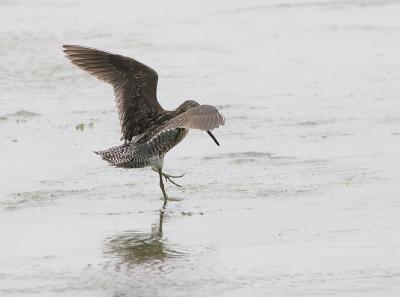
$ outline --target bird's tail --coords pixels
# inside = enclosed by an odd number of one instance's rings
[[[94,153],[101,156],[103,160],[104,160],[108,161],[110,165],[120,167],[131,167],[131,160],[136,157],[137,153],[137,149],[134,145],[130,143],[112,147],[106,150],[94,151]]]
[[[107,161],[111,162],[113,161],[112,154],[112,149],[114,148],[111,148],[107,150],[96,151],[92,151],[96,154],[101,156],[102,158],[103,159]]]

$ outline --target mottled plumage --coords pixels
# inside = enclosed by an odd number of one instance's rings
[[[152,166],[156,167],[159,162],[161,161],[165,154],[167,152],[177,144],[187,135],[188,131],[187,129],[177,128],[176,129],[167,131],[152,138],[148,142],[142,141],[132,142],[110,148],[106,150],[95,152],[100,155],[101,155],[103,159],[108,161],[112,165],[125,168],[142,168],[148,166]]]
[[[170,178],[174,177],[162,172],[163,160],[164,155],[187,135],[189,129],[197,129],[206,131],[219,146],[218,142],[210,131],[225,123],[224,118],[213,105],[200,105],[192,100],[185,101],[176,110],[170,111],[164,110],[157,100],[156,94],[158,75],[153,69],[131,58],[105,52],[100,50],[74,45],[63,45],[66,56],[73,64],[102,80],[112,85],[114,89],[121,127],[122,137],[125,143],[97,153],[114,166],[128,168],[138,168],[150,166],[159,173],[160,185],[165,199],[167,198],[162,180],[162,176],[174,183]]]

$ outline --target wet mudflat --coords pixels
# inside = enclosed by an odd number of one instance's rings
[[[0,236],[0,295],[9,296],[341,296],[397,296],[400,289],[400,152],[400,58],[400,32],[400,1],[291,1],[206,2],[184,1],[161,3],[128,1],[107,3],[71,1],[0,1]],[[108,167],[93,151],[119,144],[120,133],[112,89],[68,63],[62,53],[61,44],[83,44],[134,57],[156,69],[159,75],[158,101],[167,109],[175,108],[186,99],[217,105],[226,118],[227,126],[214,132],[222,145],[218,148],[204,132],[192,131],[184,141],[167,155],[164,165],[166,173],[186,175],[180,180],[182,190],[167,183],[167,192],[176,199],[163,204],[156,174],[149,169],[127,170]]]

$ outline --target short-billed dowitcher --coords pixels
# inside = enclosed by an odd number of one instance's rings
[[[102,80],[112,85],[114,89],[121,128],[123,144],[96,153],[113,166],[127,168],[140,168],[148,166],[158,173],[160,186],[164,199],[168,198],[164,187],[163,178],[178,186],[172,179],[182,177],[167,174],[162,171],[164,157],[167,152],[181,141],[187,134],[189,129],[197,129],[207,131],[216,144],[220,145],[210,130],[217,128],[225,123],[224,116],[212,105],[202,105],[192,100],[185,101],[176,109],[172,111],[164,110],[158,102],[156,95],[158,76],[153,69],[131,58],[87,47],[72,45],[64,45],[64,51],[68,59],[75,65]]]

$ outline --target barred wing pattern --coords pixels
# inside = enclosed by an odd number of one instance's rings
[[[144,133],[148,128],[152,127],[157,120],[164,114],[164,110],[157,101],[156,94],[158,75],[153,69],[131,58],[118,55],[87,47],[72,45],[64,45],[64,51],[73,64],[86,71],[98,78],[112,85],[114,89],[123,138],[130,141],[135,136]]]
[[[225,120],[222,114],[218,111],[216,107],[211,105],[198,105],[174,117],[158,128],[153,135],[152,138],[156,137],[164,132],[178,128],[192,129],[207,130],[212,130],[221,126],[225,124]]]

